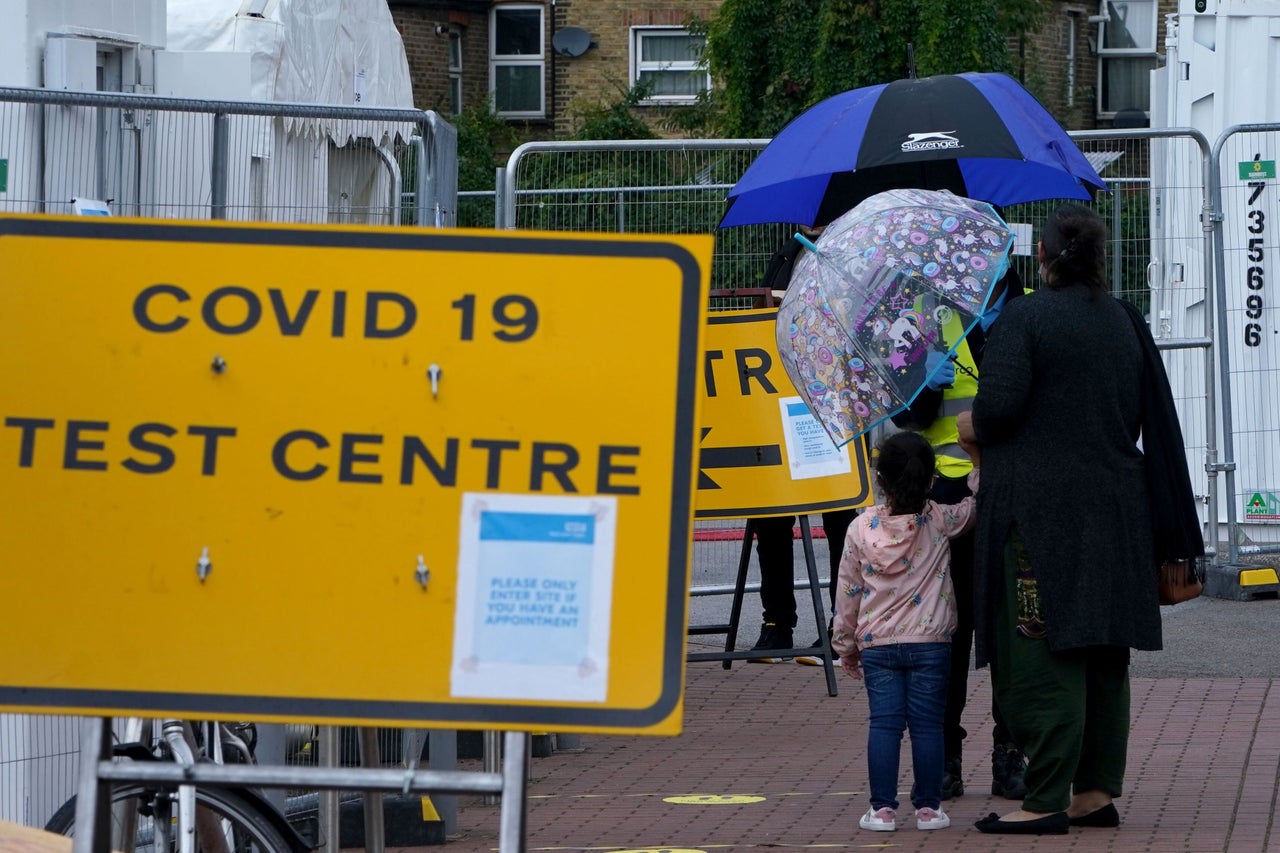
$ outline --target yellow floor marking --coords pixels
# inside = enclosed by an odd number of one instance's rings
[[[666,799],[665,795],[655,792],[642,792],[640,793],[614,794],[589,793],[573,794],[531,794],[526,799],[533,800],[610,798],[608,799],[629,798],[643,798],[658,797]],[[866,791],[833,791],[829,792],[786,792],[778,794],[764,795],[778,797],[816,797],[833,796],[844,797],[865,795]]]
[[[764,801],[766,797],[754,795],[682,795],[684,796],[663,797],[664,802],[679,804],[708,805],[733,804],[746,804]]]
[[[708,850],[732,849],[749,850],[758,848],[765,849],[821,850],[832,849],[884,849],[902,846],[892,842],[857,844],[823,843],[815,844],[798,844],[772,843],[761,845],[747,843],[733,844],[706,844],[696,848],[675,848],[657,847],[630,849],[610,846],[582,847],[551,846],[528,848],[537,853],[704,853]]]

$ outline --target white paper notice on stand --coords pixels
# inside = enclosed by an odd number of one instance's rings
[[[813,415],[800,396],[779,398],[787,458],[792,479],[796,480],[846,474],[851,471],[851,462],[847,447],[836,447],[819,420]]]
[[[469,493],[463,496],[459,546],[457,595],[450,691],[453,697],[526,700],[605,702],[608,679],[608,656],[617,513],[616,498]]]

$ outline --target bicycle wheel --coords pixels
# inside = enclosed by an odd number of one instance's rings
[[[196,853],[291,853],[292,848],[267,817],[263,816],[256,806],[234,791],[215,789],[196,789]],[[123,853],[171,853],[178,849],[177,792],[130,785],[113,790],[111,849]],[[72,837],[75,835],[76,797],[71,797],[46,824],[45,830]]]

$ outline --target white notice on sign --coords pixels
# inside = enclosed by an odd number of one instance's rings
[[[451,682],[453,697],[528,700],[603,702],[606,698],[611,601],[617,507],[615,498],[467,493],[462,502]]]
[[[796,480],[846,474],[851,471],[851,463],[847,447],[837,448],[818,419],[814,417],[807,406],[800,397],[787,397],[779,399],[787,455],[792,479]]]

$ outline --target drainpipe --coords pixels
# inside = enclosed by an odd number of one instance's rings
[[[556,0],[550,0],[550,40],[548,46],[548,52],[550,56],[550,79],[551,83],[547,110],[548,118],[554,134],[556,109],[556,94],[558,90],[557,79],[557,73],[556,52],[554,46],[554,38],[556,34]]]
[[[1077,55],[1076,50],[1077,34],[1077,13],[1073,11],[1068,11],[1068,20],[1069,32],[1067,54],[1067,85],[1066,98],[1068,109],[1074,109],[1074,105]]]

